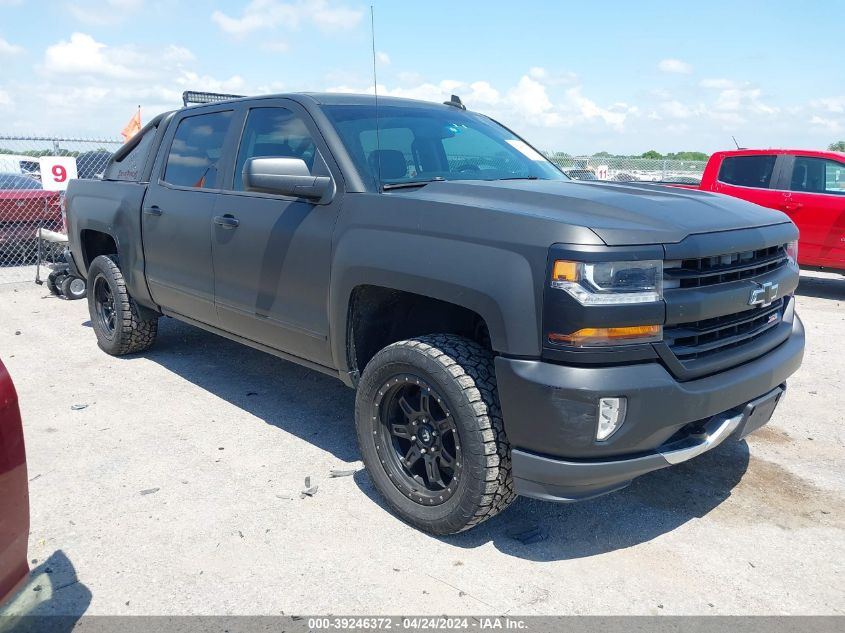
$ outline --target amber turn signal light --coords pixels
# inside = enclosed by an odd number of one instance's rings
[[[618,343],[639,342],[651,342],[661,340],[662,336],[662,325],[640,325],[636,326],[600,328],[583,328],[571,334],[549,333],[549,340],[554,343],[560,343],[577,346],[600,345],[610,345]]]

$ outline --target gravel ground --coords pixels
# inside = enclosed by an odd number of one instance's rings
[[[504,514],[466,534],[436,539],[407,527],[386,511],[364,472],[330,479],[330,470],[360,468],[353,427],[353,393],[337,381],[169,319],[162,319],[158,345],[142,356],[117,359],[98,351],[84,302],[60,301],[33,284],[0,284],[0,355],[17,383],[25,426],[29,461],[32,524],[29,556],[52,588],[46,612],[74,614],[606,614],[842,614],[845,610],[845,405],[845,280],[832,275],[804,274],[799,291],[799,308],[807,329],[807,354],[771,424],[740,443],[732,442],[683,465],[646,475],[622,492],[572,506],[520,499]],[[313,497],[300,498],[307,476],[319,488]],[[514,535],[538,530],[539,540],[524,543]]]

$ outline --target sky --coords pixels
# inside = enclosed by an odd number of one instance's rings
[[[744,147],[822,148],[845,137],[845,64],[841,53],[843,0],[793,2],[721,0],[677,3],[605,0],[601,2],[537,1],[374,1],[378,93],[439,102],[457,93],[470,108],[494,117],[543,150],[573,154],[711,151],[733,147],[732,135]],[[306,91],[373,92],[370,5],[348,0],[0,0],[0,135],[52,135],[116,138],[140,104],[143,120],[181,105],[181,91],[189,89],[248,94]]]

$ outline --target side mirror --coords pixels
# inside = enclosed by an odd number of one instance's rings
[[[247,159],[242,172],[244,191],[282,195],[303,198],[314,201],[325,201],[333,195],[333,182],[329,176],[312,176],[304,160],[297,158],[271,157]]]

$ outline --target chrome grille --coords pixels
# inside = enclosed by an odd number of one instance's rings
[[[712,285],[753,278],[787,265],[786,245],[777,245],[757,250],[732,253],[670,262],[666,262],[664,270],[664,284],[666,288],[692,288]]]

